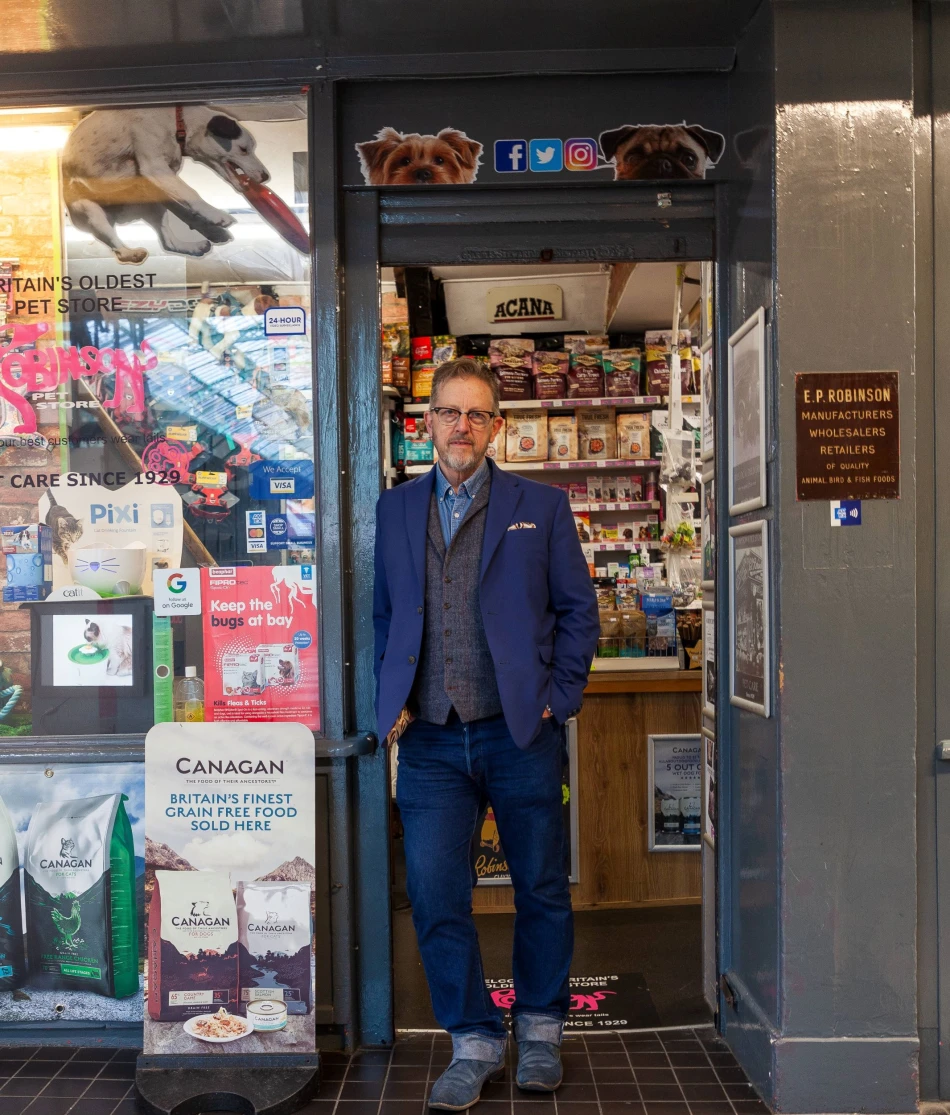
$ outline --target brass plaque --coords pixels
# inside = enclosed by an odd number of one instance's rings
[[[898,373],[894,371],[865,371],[861,372],[805,372],[796,374],[796,444],[798,500],[859,500],[899,498],[900,456],[898,390]]]

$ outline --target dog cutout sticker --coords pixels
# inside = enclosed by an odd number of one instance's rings
[[[722,134],[696,125],[688,125],[684,122],[680,124],[626,124],[600,133],[599,142],[605,163],[613,166],[615,180],[703,179],[710,168],[717,164],[725,149],[725,140]]]
[[[445,127],[436,134],[403,133],[389,126],[380,129],[373,140],[357,143],[355,147],[366,184],[381,186],[404,185],[408,186],[469,184],[475,181],[484,145],[454,127]]]
[[[142,220],[152,227],[163,250],[169,253],[200,258],[233,239],[234,215],[206,201],[180,174],[186,158],[207,168],[228,183],[286,241],[302,253],[309,253],[309,235],[291,209],[266,184],[272,175],[256,153],[256,139],[242,122],[220,108],[199,104],[154,107],[99,109],[88,114],[70,133],[62,154],[63,199],[73,226],[111,249],[118,263],[139,265],[149,256],[145,247],[126,244],[115,227]]]

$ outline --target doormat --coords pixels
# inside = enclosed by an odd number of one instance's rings
[[[643,975],[639,973],[622,973],[606,976],[574,976],[570,977],[571,1001],[569,1015],[565,1023],[565,1031],[648,1028],[658,1026],[660,1019]],[[512,979],[486,979],[485,983],[496,1006],[504,1010],[506,1025],[511,1023],[511,1008],[516,1000]]]

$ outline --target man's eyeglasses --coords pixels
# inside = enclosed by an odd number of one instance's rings
[[[495,412],[482,410],[475,410],[461,411],[455,408],[447,407],[429,407],[431,411],[442,425],[448,428],[454,428],[459,422],[463,413],[467,416],[470,427],[474,430],[483,430],[489,426],[495,416]]]

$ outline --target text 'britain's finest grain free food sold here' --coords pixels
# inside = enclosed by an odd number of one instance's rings
[[[899,499],[900,459],[898,376],[897,371],[863,371],[859,372],[805,372],[796,374],[796,436],[797,496],[798,500]]]

